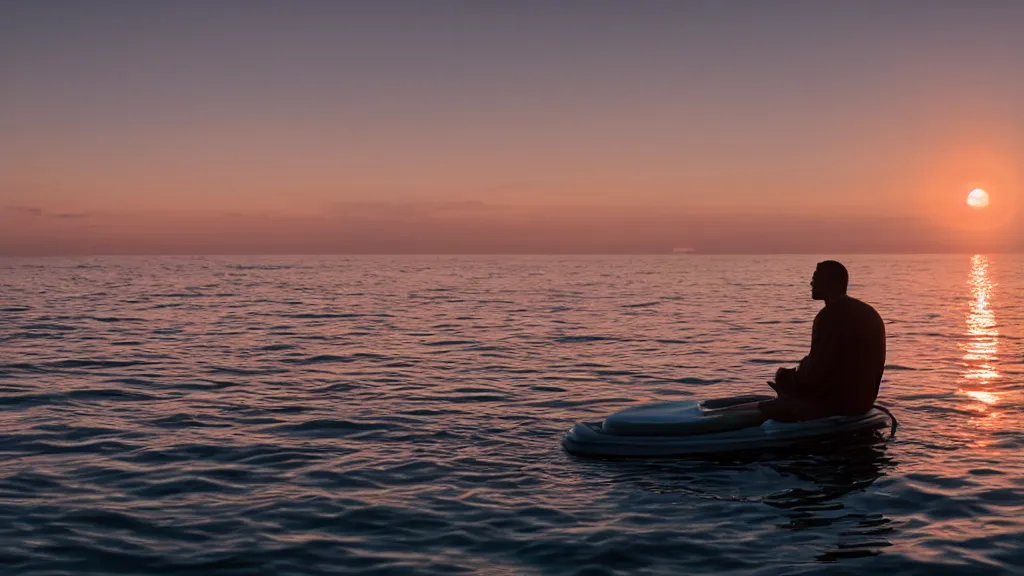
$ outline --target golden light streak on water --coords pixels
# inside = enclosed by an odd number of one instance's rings
[[[972,297],[972,301],[966,317],[967,339],[959,346],[963,352],[963,380],[966,387],[958,388],[958,392],[982,403],[979,410],[983,411],[999,402],[998,394],[986,389],[994,381],[1001,376],[994,366],[998,353],[999,337],[995,315],[990,305],[994,283],[989,276],[989,259],[983,255],[974,255],[971,260],[972,264],[968,284]]]

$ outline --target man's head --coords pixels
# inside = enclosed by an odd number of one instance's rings
[[[813,299],[828,301],[846,295],[849,278],[847,270],[840,262],[830,260],[818,263],[811,282]]]

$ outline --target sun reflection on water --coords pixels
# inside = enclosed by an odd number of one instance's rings
[[[974,399],[989,405],[996,404],[998,401],[998,396],[990,392],[978,391],[964,391],[962,392]]]
[[[981,403],[978,407],[983,412],[1000,401],[997,393],[984,389],[1000,376],[994,365],[998,352],[998,340],[999,334],[994,313],[990,306],[992,290],[995,285],[990,279],[988,257],[976,254],[972,259],[972,265],[968,281],[972,297],[972,301],[966,317],[967,331],[967,339],[959,346],[964,353],[963,358],[963,387],[957,391]]]

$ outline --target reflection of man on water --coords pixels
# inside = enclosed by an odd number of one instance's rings
[[[860,415],[871,409],[877,396],[884,368],[886,353],[886,339],[884,321],[873,307],[847,295],[848,271],[837,261],[825,261],[818,264],[812,279],[812,298],[825,301],[825,306],[814,319],[810,353],[794,368],[779,368],[775,381],[769,383],[778,394],[777,399],[761,402],[758,406],[764,417],[788,423],[837,415]]]

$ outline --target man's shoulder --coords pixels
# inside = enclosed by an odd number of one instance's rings
[[[856,297],[848,296],[848,300],[852,302],[855,306],[867,308],[873,310],[875,310],[874,306]]]
[[[855,309],[864,314],[874,316],[881,319],[881,315],[874,306],[862,300],[853,297],[847,296],[848,305],[852,308]]]

